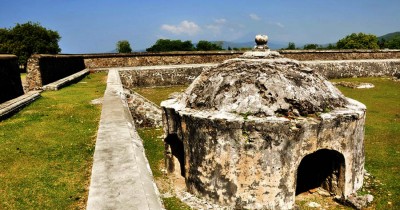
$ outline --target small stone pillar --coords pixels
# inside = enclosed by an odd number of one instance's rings
[[[256,35],[255,40],[256,44],[255,49],[269,49],[267,45],[268,41],[268,36],[266,35]]]

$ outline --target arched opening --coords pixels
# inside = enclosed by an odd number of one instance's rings
[[[176,134],[169,134],[165,140],[166,152],[166,166],[169,173],[174,173],[181,176],[185,177],[184,156],[184,147],[183,143],[178,137]]]
[[[297,195],[315,188],[321,187],[326,190],[336,195],[342,195],[344,189],[345,173],[345,163],[344,156],[340,153],[334,150],[322,149],[315,152],[304,157],[300,163],[297,172],[296,196]]]

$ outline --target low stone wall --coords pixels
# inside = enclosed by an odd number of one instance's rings
[[[139,127],[160,127],[162,124],[162,111],[160,107],[138,94],[131,90],[136,87],[172,86],[173,85],[190,85],[196,77],[203,71],[218,65],[216,64],[192,64],[190,65],[180,65],[158,66],[137,67],[121,68],[113,68],[119,70],[119,74],[124,88],[129,90],[131,93],[127,95],[127,99],[128,105],[136,126]]]
[[[329,79],[343,78],[360,77],[372,77],[387,76],[392,77],[400,73],[400,59],[383,59],[381,60],[353,60],[331,61],[301,61],[300,63],[313,69],[323,75]]]
[[[181,65],[159,66],[139,67],[127,68],[123,68],[119,71],[122,82],[125,88],[130,89],[137,87],[169,86],[176,85],[189,85],[203,70],[211,68],[218,64],[193,64],[191,65]]]
[[[31,56],[28,60],[27,69],[27,81],[28,89],[31,90],[39,89],[43,86],[47,84],[51,83],[63,78],[71,75],[85,69],[84,61],[82,56],[78,55],[47,55],[39,54]]]
[[[201,52],[195,51],[197,52],[174,52],[152,53],[111,54],[91,54],[83,55],[86,68],[118,67],[125,66],[125,67],[138,66],[170,65],[181,64],[218,63],[228,59],[235,58],[243,54],[243,51],[235,51]],[[288,58],[304,61],[305,60],[347,60],[370,59],[393,59],[397,58],[400,59],[400,50],[278,50],[282,55]]]
[[[125,88],[130,89],[137,87],[169,86],[174,85],[188,85],[204,70],[217,66],[219,64],[198,64],[196,65],[184,65],[162,66],[135,67],[129,68],[120,68],[120,72],[121,80]],[[323,75],[329,79],[356,77],[367,77],[386,76],[391,77],[400,73],[400,59],[384,59],[372,60],[366,60],[318,61],[300,61],[301,65],[307,66]]]
[[[143,127],[158,127],[162,126],[162,109],[152,102],[140,95],[135,92],[131,92],[133,93],[127,94],[127,102],[135,124],[135,126],[140,128]]]
[[[20,74],[18,66],[18,60],[17,56],[13,55],[0,55],[0,103],[13,99],[20,96],[24,94],[20,76]]]
[[[218,63],[228,59],[235,58],[241,55],[244,52],[217,51],[219,52],[176,52],[152,53],[142,53],[120,54],[100,54],[84,55],[85,66],[88,68],[120,67],[146,66],[165,65],[190,64],[214,63]]]
[[[226,60],[240,56],[244,52],[236,51],[200,52],[176,52],[154,53],[107,54],[66,55],[34,55],[28,60],[27,71],[27,81],[29,90],[40,89],[42,86],[77,72],[85,68],[92,69],[100,68],[121,67],[151,66],[164,65],[191,64],[220,63]],[[332,51],[310,50],[281,50],[280,53],[285,57],[302,61],[315,60],[349,60],[374,59],[373,63],[380,59],[400,59],[400,50],[340,50]],[[143,71],[143,75],[156,77],[153,82],[148,79],[142,79],[132,82],[139,86],[147,86],[153,83],[160,85],[170,85],[179,84],[182,77],[178,78],[175,82],[170,84],[165,82],[163,75],[152,75]],[[190,77],[200,74],[195,69],[191,69],[192,72],[181,73]],[[324,67],[327,71],[330,67]],[[166,81],[172,81],[172,79],[166,79]],[[140,76],[135,78],[144,78]]]
[[[372,59],[400,59],[400,50],[279,50],[278,52],[285,57],[293,59],[302,61],[309,60],[349,60]]]

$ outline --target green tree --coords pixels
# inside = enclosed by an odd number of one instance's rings
[[[61,38],[58,32],[47,29],[41,26],[39,23],[28,22],[23,24],[17,24],[12,28],[8,29],[0,28],[0,52],[5,53],[14,54],[18,56],[20,65],[24,65],[26,67],[27,60],[31,55],[36,53],[47,54],[58,54],[61,50],[58,43]]]
[[[202,40],[197,43],[196,48],[199,51],[209,51],[218,50],[222,50],[221,43],[219,44],[213,43],[208,41]]]
[[[370,34],[358,33],[352,33],[352,34],[345,37],[346,38],[340,39],[337,43],[337,48],[340,49],[379,49],[378,40],[378,38],[374,35]]]
[[[387,44],[385,39],[383,38],[380,40],[378,40],[378,46],[382,49],[386,48],[386,46]]]
[[[303,49],[307,50],[316,49],[322,48],[317,44],[308,44],[304,45]]]
[[[328,44],[329,45],[325,48],[331,50],[333,49],[336,49],[337,48],[335,44],[330,44],[332,43]]]
[[[181,40],[159,39],[154,45],[149,48],[146,49],[147,52],[159,52],[178,51],[193,51],[194,49],[194,47],[191,41],[186,41],[182,42]]]
[[[120,40],[122,41],[118,41],[116,45],[117,47],[117,52],[120,53],[131,53],[132,51],[132,49],[130,45],[129,41],[125,40]]]
[[[288,45],[289,46],[285,49],[291,50],[295,50],[296,48],[295,43],[293,42],[289,42]]]
[[[386,41],[385,46],[386,48],[393,49],[400,49],[400,36],[397,36],[390,39],[391,40]]]

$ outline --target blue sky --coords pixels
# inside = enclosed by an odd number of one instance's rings
[[[122,40],[128,40],[134,50],[142,50],[148,48],[161,38],[190,40],[194,43],[200,40],[218,41],[217,40],[244,42],[252,41],[257,33],[267,34],[271,42],[277,42],[314,43],[323,44],[335,42],[349,34],[356,32],[370,33],[379,36],[391,32],[400,31],[400,0],[280,0],[254,0],[250,1],[240,0],[141,0],[10,0],[3,0],[0,9],[0,28],[11,28],[17,23],[24,23],[28,21],[38,22],[43,26],[49,29],[58,31],[61,36],[60,46],[63,53],[95,53],[108,52],[114,49],[117,41]]]

